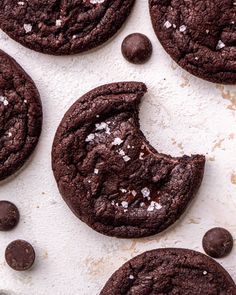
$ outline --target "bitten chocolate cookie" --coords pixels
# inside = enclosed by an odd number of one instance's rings
[[[2,51],[0,49],[0,180],[4,179],[18,170],[24,163],[33,151],[38,141],[40,135],[42,122],[42,109],[39,95],[35,85],[31,79],[17,63],[12,58]]]
[[[185,0],[181,1],[177,0],[149,0],[150,8],[150,12],[154,29],[159,40],[167,52],[179,65],[194,75],[212,82],[230,84],[236,84],[236,10],[235,1],[231,0],[219,0],[203,1]]]
[[[0,231],[7,231],[12,229],[18,224],[20,216],[17,208],[13,203],[6,201],[0,201]]]
[[[230,275],[217,262],[203,254],[191,250],[183,249],[159,249],[146,252],[130,260],[112,275],[99,295],[133,295],[156,295],[163,294],[173,295],[177,294],[186,295],[236,295],[236,287]]]
[[[204,156],[198,155],[189,157],[173,158],[171,156],[158,153],[148,142],[139,128],[138,108],[141,99],[146,91],[146,87],[143,83],[133,82],[125,82],[105,85],[92,90],[80,98],[67,112],[61,122],[56,133],[52,150],[52,166],[59,189],[64,199],[72,210],[80,219],[99,232],[108,235],[126,238],[147,236],[160,232],[176,221],[184,211],[196,192],[202,180],[205,160]]]
[[[35,253],[34,249],[31,244],[30,245],[27,241],[21,240],[15,240],[8,245],[5,252],[5,258],[8,265],[13,269],[17,271],[23,271],[27,270],[32,267],[33,264],[35,260]]]
[[[0,4],[0,28],[4,31],[11,37],[25,46],[34,50],[45,53],[58,55],[79,53],[90,49],[99,46],[113,36],[120,28],[130,13],[135,0],[78,0],[66,1],[50,0],[46,1],[34,0],[28,1],[2,0]]]
[[[217,227],[213,228],[206,232],[206,233],[203,238],[202,243],[204,251],[209,255],[215,258],[221,258],[229,254],[231,251],[233,247],[233,238],[232,236],[226,229]]]

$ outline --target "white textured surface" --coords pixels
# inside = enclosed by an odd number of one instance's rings
[[[206,82],[192,76],[175,65],[160,46],[151,27],[146,0],[138,0],[133,12],[127,23],[116,37],[104,46],[89,53],[70,57],[58,57],[48,56],[31,51],[21,46],[7,37],[4,33],[0,32],[0,47],[14,57],[33,78],[40,92],[44,110],[44,122],[42,135],[37,149],[30,161],[18,175],[0,185],[0,199],[12,200],[19,207],[21,214],[21,222],[14,231],[7,233],[0,233],[0,290],[12,295],[43,295],[47,294],[66,295],[86,295],[97,294],[106,281],[117,268],[127,260],[145,250],[161,247],[185,247],[202,251],[201,240],[204,232],[214,226],[224,226],[236,237],[236,109],[236,86],[227,87]],[[119,240],[98,234],[74,217],[60,197],[51,171],[50,158],[51,145],[55,131],[66,109],[79,97],[96,86],[107,83],[127,80],[145,81],[149,89],[141,107],[141,122],[142,128],[148,139],[159,151],[176,155],[195,153],[205,153],[208,159],[204,181],[197,197],[181,220],[162,234],[153,237],[137,240]],[[121,57],[120,46],[123,39],[127,34],[137,31],[147,34],[152,40],[154,47],[153,57],[146,65],[137,66],[128,63]],[[4,261],[4,251],[7,244],[16,238],[24,238],[33,244],[37,253],[37,262],[30,272],[18,273],[10,269]],[[236,247],[230,256],[220,261],[236,281],[235,255],[236,257]]]

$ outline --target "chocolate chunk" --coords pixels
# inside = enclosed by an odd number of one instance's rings
[[[152,51],[152,45],[150,41],[147,36],[144,35],[139,33],[135,33],[128,35],[124,40],[122,44],[122,53],[126,60],[127,60],[132,63],[137,64],[141,64],[146,62],[151,57]]]
[[[32,153],[36,146],[41,132],[42,118],[42,109],[39,95],[35,85],[31,79],[17,63],[15,60],[2,51],[0,49],[0,180],[4,179],[17,171],[25,162]]]
[[[0,231],[7,231],[12,229],[18,224],[19,220],[19,212],[17,208],[13,203],[6,201],[0,201]]]
[[[35,252],[31,244],[23,240],[15,240],[8,245],[5,252],[5,258],[8,265],[13,269],[17,271],[23,271],[27,270],[32,267],[33,264],[35,260]]]
[[[204,235],[202,243],[205,252],[210,256],[216,258],[220,258],[224,257],[230,253],[233,247],[233,240],[232,236],[226,229],[217,227],[211,229]]]
[[[29,48],[40,52],[58,55],[69,54],[73,54],[89,50],[100,45],[112,37],[121,27],[130,13],[135,0],[81,0],[61,1],[49,0],[45,1],[39,0],[22,1],[8,0],[0,0],[0,28],[8,34],[12,38]]]
[[[59,126],[55,136],[52,152],[52,163],[54,175],[61,193],[64,199],[72,210],[80,219],[99,232],[107,235],[126,238],[148,236],[162,231],[175,222],[185,210],[197,191],[201,183],[204,171],[205,157],[200,155],[172,158],[171,156],[158,153],[148,142],[140,130],[138,111],[140,100],[147,90],[143,83],[133,82],[122,82],[105,85],[97,88],[82,96],[66,113]]]
[[[232,295],[236,295],[236,286],[232,279],[223,267],[212,259],[205,255],[195,251],[184,249],[159,249],[146,252],[130,260],[112,275],[99,295],[132,295],[150,295],[148,294],[159,295],[165,294],[172,295],[224,295],[228,294]]]
[[[183,68],[193,74],[199,77],[215,83],[236,84],[236,79],[236,9],[235,2],[230,0],[201,0],[196,2],[195,0],[185,0],[181,1],[171,0],[149,0],[152,23],[157,36],[167,53]]]

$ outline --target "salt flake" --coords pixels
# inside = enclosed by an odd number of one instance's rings
[[[108,134],[110,134],[110,128],[109,128],[107,123],[103,122],[95,124],[96,131],[97,130],[106,130],[104,131]]]
[[[119,152],[120,155],[123,156],[125,155],[125,152],[121,149]]]
[[[56,26],[59,27],[62,25],[62,20],[58,19],[56,21]]]
[[[226,45],[221,41],[223,40],[219,40],[216,47],[216,50],[219,50],[225,47]]]
[[[144,156],[143,158],[144,154],[142,151],[139,155],[139,159],[142,160],[144,159]]]
[[[123,144],[123,140],[118,137],[117,137],[113,140],[112,145],[120,145],[122,142]]]
[[[128,156],[126,155],[124,156],[123,157],[124,161],[127,162],[131,160],[132,159]]]
[[[168,29],[169,28],[173,25],[168,21],[167,20],[164,24],[164,27]]]
[[[32,25],[30,24],[24,24],[24,26],[23,26],[26,33],[28,33],[32,31]]]
[[[160,210],[162,207],[160,204],[154,201],[151,201],[151,203],[147,209],[147,211],[149,211]]]
[[[148,198],[150,195],[150,190],[146,187],[145,187],[141,190],[141,194],[142,193],[144,198]]]
[[[104,2],[106,0],[90,0],[90,3],[93,4],[99,4]]]
[[[127,209],[129,204],[127,203],[129,202],[123,201],[122,200],[121,204],[123,208]]]
[[[7,106],[9,103],[6,97],[2,96],[0,96],[0,102],[2,102],[4,106]]]
[[[95,136],[96,135],[92,133],[90,134],[89,134],[85,140],[86,142],[90,142],[90,141],[94,140]]]
[[[179,31],[182,32],[186,31],[187,27],[185,25],[181,25],[179,28]]]
[[[137,195],[137,192],[134,190],[131,191],[131,192],[134,197]]]

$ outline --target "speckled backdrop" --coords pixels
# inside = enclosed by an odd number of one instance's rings
[[[123,28],[112,40],[100,48],[89,53],[70,57],[56,57],[44,55],[28,50],[7,37],[4,33],[0,32],[0,47],[14,57],[34,79],[41,95],[44,111],[44,122],[42,135],[38,147],[30,161],[18,175],[0,184],[0,199],[7,199],[16,203],[21,213],[21,222],[16,229],[8,233],[0,233],[0,294],[21,295],[43,295],[47,294],[64,295],[96,295],[113,272],[127,260],[146,250],[161,247],[185,247],[202,251],[201,240],[206,230],[214,226],[224,226],[236,236],[236,86],[225,86],[208,83],[192,76],[177,66],[164,51],[155,36],[151,24],[146,0],[137,0],[132,14]],[[160,235],[138,240],[121,240],[100,235],[81,222],[72,214],[59,195],[51,170],[50,155],[52,142],[55,131],[66,109],[81,95],[97,86],[105,83],[126,80],[144,81],[150,89],[141,106],[141,122],[142,130],[153,145],[161,152],[177,155],[196,153],[206,154],[207,158],[205,177],[201,188],[195,200],[180,221]],[[30,272],[17,273],[10,269],[4,261],[4,251],[7,244],[18,237],[31,241],[37,251],[37,259],[34,267]],[[147,34],[153,42],[154,48],[153,56],[147,64],[140,66],[130,64],[122,58],[120,50],[121,42],[126,35],[137,31]],[[230,256],[219,261],[236,281],[236,246]]]

